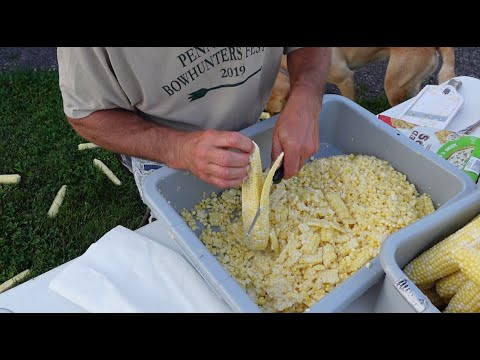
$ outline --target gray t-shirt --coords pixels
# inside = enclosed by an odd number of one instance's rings
[[[150,120],[182,130],[212,129],[237,131],[254,124],[259,118],[269,97],[280,66],[281,56],[298,48],[268,47],[171,47],[147,48],[131,47],[119,48],[57,48],[61,92],[65,114],[73,118],[83,118],[98,110],[120,108],[134,111]]]

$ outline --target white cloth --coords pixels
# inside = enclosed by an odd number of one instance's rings
[[[139,234],[121,226],[117,226],[88,248],[84,254],[75,260],[50,282],[49,288],[89,312],[97,313],[152,312],[176,312],[180,313],[203,312],[229,312],[233,311],[213,291],[196,270],[178,253]]]

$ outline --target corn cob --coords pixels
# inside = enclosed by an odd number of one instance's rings
[[[418,198],[417,199],[416,208],[419,213],[420,217],[421,215],[422,217],[434,212],[435,208],[431,199],[427,194],[423,194]]]
[[[250,160],[250,168],[247,181],[242,184],[242,218],[245,231],[249,228],[259,207],[260,207],[260,214],[247,241],[247,246],[253,250],[264,250],[268,244],[270,232],[270,222],[269,218],[270,210],[270,191],[274,174],[282,162],[284,154],[283,151],[275,161],[264,180],[261,163],[260,151],[258,145],[254,142],[255,148]]]
[[[255,149],[250,158],[250,169],[248,173],[248,179],[242,185],[242,216],[244,231],[247,232],[253,220],[260,203],[261,193],[263,185],[263,177],[260,154],[258,145],[253,141]]]
[[[55,197],[47,214],[50,217],[55,217],[58,213],[59,209],[63,202],[65,197],[67,185],[63,185],[57,193],[56,197]]]
[[[121,182],[117,177],[101,160],[95,159],[94,158],[93,162],[95,166],[99,169],[116,185],[121,185]]]
[[[444,312],[449,313],[473,313],[480,312],[480,285],[470,280],[463,285],[453,297],[450,301],[447,307]]]
[[[452,250],[452,257],[457,263],[460,269],[466,276],[470,280],[480,285],[480,251],[472,246],[460,246]]]
[[[30,271],[31,270],[27,269],[18,274],[17,275],[1,284],[0,285],[0,293],[1,293],[9,289],[15,285],[18,282],[22,280],[28,275],[29,275]]]
[[[20,182],[21,176],[18,174],[6,174],[4,175],[0,175],[0,184],[15,184]]]
[[[458,271],[441,279],[435,284],[435,289],[439,296],[447,302],[455,295],[458,290],[468,279],[463,272]]]
[[[93,143],[82,143],[78,145],[78,150],[83,150],[95,148],[99,148],[97,147],[99,146]]]
[[[471,222],[459,230],[420,255],[406,266],[404,270],[405,274],[417,285],[429,283],[451,274],[459,270],[458,265],[452,256],[452,250],[460,246],[473,242],[475,238],[480,238],[480,215],[477,215]]]
[[[445,307],[446,303],[442,297],[436,292],[434,288],[429,288],[431,289],[423,290],[423,292],[434,306],[441,309],[441,308]]]

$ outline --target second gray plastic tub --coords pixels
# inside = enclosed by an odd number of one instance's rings
[[[416,186],[419,192],[429,194],[437,207],[454,202],[474,190],[474,184],[468,176],[448,162],[405,137],[396,130],[380,121],[373,114],[352,101],[337,95],[325,95],[320,120],[320,150],[315,154],[315,158],[326,157],[347,153],[372,155],[387,161],[397,170],[407,175],[407,179]],[[260,312],[261,310],[208,250],[195,233],[187,226],[180,214],[183,208],[190,209],[202,199],[204,193],[221,192],[221,190],[197,178],[188,172],[165,167],[148,176],[144,185],[144,198],[156,217],[168,230],[170,235],[178,244],[188,259],[215,291],[236,312]],[[363,267],[310,308],[310,312],[338,312],[344,309],[382,278],[384,274],[377,255],[371,262],[370,268]],[[278,115],[241,131],[259,145],[261,151],[263,168],[270,166],[270,156],[272,131]]]
[[[476,190],[455,203],[442,207],[423,221],[398,231],[383,242],[379,257],[386,275],[378,297],[373,307],[373,312],[386,313],[439,313],[439,309],[433,305],[417,286],[412,283],[402,270],[407,264],[422,253],[464,226],[477,215],[480,214],[480,190]]]

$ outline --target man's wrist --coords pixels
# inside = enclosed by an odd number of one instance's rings
[[[289,99],[286,105],[286,109],[292,107],[297,111],[307,111],[316,117],[318,116],[322,108],[323,98],[323,93],[318,93],[314,88],[310,87],[298,87],[296,90],[291,92]]]
[[[190,145],[188,140],[190,133],[165,127],[154,127],[153,129],[158,144],[161,144],[155,152],[150,157],[157,161],[165,163],[169,167],[180,169],[185,169],[185,155],[187,152],[186,148]]]

